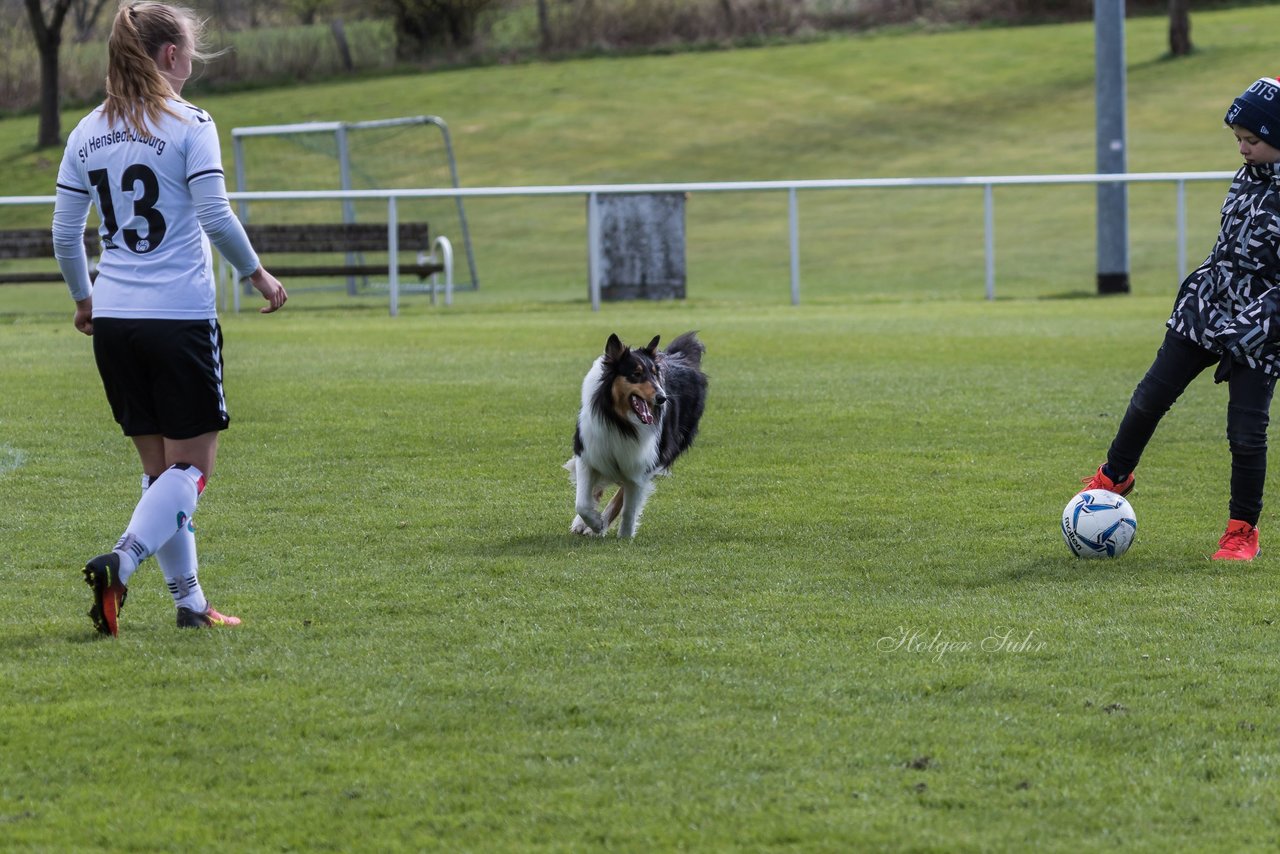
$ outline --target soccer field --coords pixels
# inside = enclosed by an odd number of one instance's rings
[[[1227,517],[1226,390],[1202,378],[1164,421],[1138,472],[1136,544],[1117,561],[1077,561],[1062,542],[1058,514],[1103,456],[1130,394],[1160,342],[1175,288],[1172,186],[1132,190],[1133,295],[1094,299],[1093,188],[1011,188],[997,192],[997,301],[984,301],[980,192],[802,193],[802,305],[788,305],[785,197],[696,194],[689,200],[689,300],[587,307],[583,199],[487,199],[468,204],[482,285],[445,309],[407,295],[392,319],[384,299],[298,291],[282,313],[223,315],[231,425],[197,516],[203,583],[216,607],[245,619],[238,630],[179,633],[161,574],[151,562],[134,577],[118,640],[93,634],[80,567],[118,537],[140,490],[137,457],[111,420],[91,356],[61,285],[0,288],[0,851],[145,851],[217,846],[243,851],[795,850],[800,851],[1236,851],[1280,849],[1280,727],[1274,679],[1280,639],[1273,512],[1263,512],[1261,558],[1244,566],[1209,562]],[[1092,31],[1085,25],[866,36],[768,48],[465,69],[203,97],[224,135],[235,125],[440,113],[452,123],[464,186],[1087,172],[1093,167]],[[656,487],[635,542],[572,537],[573,495],[566,471],[582,377],[612,331],[636,343],[692,329],[706,342],[710,395],[697,444]],[[1237,159],[1219,119],[1234,94],[1271,66],[1279,6],[1196,13],[1192,58],[1164,61],[1165,19],[1128,22],[1131,170],[1229,170]],[[7,194],[49,193],[58,155],[31,150],[35,117],[0,121],[0,166]],[[1224,185],[1188,188],[1189,255],[1196,264],[1214,237]],[[47,209],[0,207],[3,227],[47,225]],[[405,134],[397,181],[412,182],[423,151]],[[257,173],[322,180],[286,158]]]
[[[137,462],[108,419],[86,339],[73,331],[59,292],[22,291],[23,310],[0,323],[0,530],[6,550],[0,736],[0,828],[10,849],[129,850],[194,847],[215,838],[244,850],[725,849],[1078,850],[1082,847],[1253,849],[1277,840],[1277,768],[1274,669],[1279,611],[1268,554],[1247,567],[1207,561],[1226,516],[1222,388],[1199,383],[1162,427],[1132,496],[1140,524],[1134,549],[1114,563],[1072,559],[1058,531],[1058,512],[1100,457],[1128,394],[1159,340],[1167,300],[1153,298],[743,307],[708,302],[615,306],[533,304],[435,309],[413,302],[394,320],[379,310],[306,309],[224,318],[232,425],[198,515],[204,583],[217,607],[245,618],[238,631],[177,632],[161,574],[150,564],[135,578],[116,642],[93,635],[78,566],[116,538],[137,495]],[[655,492],[635,542],[570,536],[572,494],[564,471],[582,374],[612,330],[632,340],[701,329],[712,391],[699,442]]]

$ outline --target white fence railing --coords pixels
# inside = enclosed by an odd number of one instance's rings
[[[1230,181],[1234,171],[1099,174],[845,179],[774,181],[707,182],[462,188],[229,192],[232,201],[387,200],[389,246],[395,246],[399,199],[562,196],[584,196],[591,206],[600,194],[660,193],[786,192],[788,201],[791,303],[796,306],[800,303],[799,222],[799,191],[910,188],[983,188],[984,222],[985,298],[995,299],[995,253],[994,188],[999,186],[1171,183],[1175,186],[1177,258],[1179,280],[1186,276],[1186,227],[1185,190],[1187,182]],[[52,205],[54,196],[24,197],[0,197],[0,205]],[[599,264],[593,264],[589,284],[592,310],[599,310],[601,285],[598,279]],[[388,269],[391,313],[396,314],[399,294],[398,272],[393,264]],[[589,257],[598,257],[597,235],[587,234]]]

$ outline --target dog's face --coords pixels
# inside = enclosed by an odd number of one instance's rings
[[[606,344],[604,366],[610,387],[614,413],[622,422],[633,418],[642,424],[653,425],[667,399],[661,383],[661,371],[657,348],[661,336],[655,336],[645,349],[636,349],[625,346],[615,334],[611,334]]]

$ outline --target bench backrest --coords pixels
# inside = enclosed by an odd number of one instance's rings
[[[53,243],[51,231],[48,227],[35,229],[20,229],[0,231],[0,259],[53,258]],[[100,250],[99,237],[96,229],[86,229],[84,240],[87,254],[91,257],[97,256]]]
[[[363,251],[387,251],[388,229],[387,224],[345,223],[330,224],[250,224],[245,227],[251,243],[258,253],[303,253]],[[399,223],[397,229],[400,250],[413,251],[427,249],[430,245],[428,223]]]
[[[361,251],[386,251],[388,231],[386,224],[340,223],[336,224],[251,224],[245,227],[251,243],[257,251],[267,253],[307,253]],[[50,228],[0,230],[0,259],[53,258],[53,243]],[[402,223],[397,226],[401,250],[412,251],[427,249],[430,245],[428,223]],[[92,257],[100,253],[99,237],[96,229],[85,229],[86,253]]]

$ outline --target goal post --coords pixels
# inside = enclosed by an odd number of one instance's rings
[[[365,163],[352,155],[353,142],[374,132],[419,127],[434,127],[440,132],[448,175],[439,175],[456,189],[460,188],[457,164],[448,126],[441,117],[429,115],[414,116],[354,122],[334,121],[240,127],[232,129],[236,191],[243,192],[249,190],[248,163],[245,152],[246,139],[267,138],[295,142],[308,137],[320,136],[333,142],[332,157],[336,159],[338,188],[342,190],[358,189],[355,178],[364,178],[365,188],[390,189],[380,185],[380,180],[404,181],[403,172],[388,179],[379,179],[376,163]],[[466,276],[455,283],[454,290],[479,290],[479,281],[463,198],[458,195],[453,202],[467,266]],[[355,223],[360,215],[353,200],[343,199],[341,215],[344,223]],[[251,222],[249,201],[237,200],[237,212],[242,222]],[[413,165],[383,154],[377,154],[374,161],[395,160],[400,168]],[[274,186],[260,189],[290,190],[298,187]],[[430,170],[424,162],[418,176],[426,176]],[[443,233],[443,228],[433,223],[433,233]],[[350,282],[348,291],[355,292]]]

